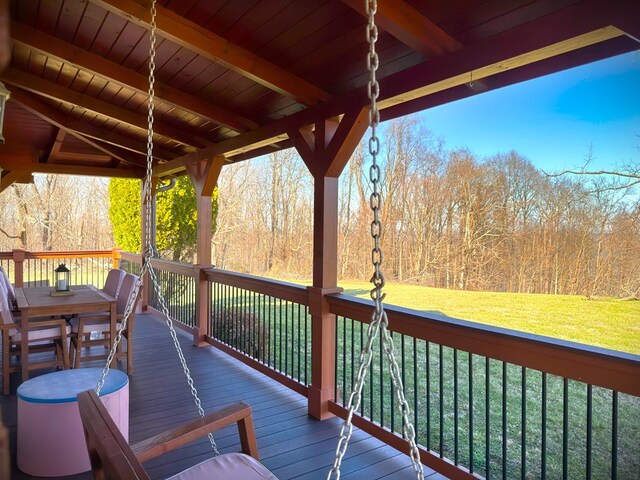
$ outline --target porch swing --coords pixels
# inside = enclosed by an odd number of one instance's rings
[[[151,0],[147,157],[147,167],[143,190],[146,222],[144,260],[140,276],[127,303],[122,324],[115,338],[96,388],[79,394],[78,403],[93,472],[96,478],[131,479],[149,479],[142,463],[207,435],[213,451],[213,457],[175,475],[171,479],[192,480],[205,478],[236,479],[278,479],[260,463],[250,405],[239,402],[207,415],[204,411],[180,345],[154,270],[150,261],[153,254],[151,243],[151,179],[152,175],[156,25],[156,0]],[[145,274],[150,279],[158,299],[199,415],[198,419],[131,446],[126,441],[99,398],[100,393],[136,302]],[[416,478],[423,480],[424,476],[408,404],[405,398],[398,364],[395,358],[393,344],[388,328],[388,319],[383,307],[385,281],[381,271],[382,251],[380,247],[381,223],[379,217],[381,198],[378,189],[380,170],[377,161],[379,146],[377,131],[380,119],[377,103],[380,88],[376,78],[378,59],[375,47],[378,35],[375,19],[377,0],[365,0],[368,21],[366,37],[370,47],[367,59],[367,67],[369,72],[368,93],[371,103],[369,114],[370,129],[369,150],[372,160],[370,179],[373,187],[370,200],[373,217],[371,233],[373,239],[372,262],[374,269],[371,294],[375,307],[367,332],[367,340],[359,357],[358,373],[347,406],[348,415],[341,427],[334,460],[326,479],[339,479],[341,465],[353,431],[353,415],[359,409],[366,375],[373,356],[373,345],[378,333],[387,358],[398,407],[403,419],[403,435],[410,445],[410,456]],[[242,453],[219,454],[212,432],[235,423],[238,425]]]

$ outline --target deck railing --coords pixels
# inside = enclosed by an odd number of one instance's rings
[[[311,377],[311,320],[308,307],[308,296],[306,288],[294,284],[212,269],[206,272],[207,281],[210,282],[210,320],[208,326],[206,340],[210,343],[221,348],[301,393],[306,395],[306,387]]]
[[[397,357],[400,364],[405,393],[413,411],[413,420],[423,462],[448,476],[460,478],[633,478],[640,466],[640,357],[634,355],[487,326],[418,311],[389,306],[387,311]],[[329,409],[344,418],[358,358],[373,308],[372,302],[343,295],[329,296],[330,310],[338,316],[336,331],[336,397]],[[396,408],[386,360],[379,341],[376,341],[377,355],[369,370],[361,406],[354,424],[407,452],[407,444],[402,438],[402,422]]]
[[[82,251],[49,251],[35,252],[23,250],[14,250],[10,252],[0,252],[0,263],[8,273],[10,279],[17,287],[30,286],[45,286],[52,285],[55,277],[54,269],[62,262],[71,270],[71,285],[90,284],[102,288],[108,271],[119,263],[120,255],[120,250],[114,249],[112,250]]]
[[[458,320],[435,314],[388,306],[389,328],[392,332],[406,395],[410,403],[423,462],[450,478],[631,478],[640,470],[640,362],[639,356]],[[180,327],[194,334],[194,343],[200,338],[306,396],[312,383],[312,350],[327,348],[312,337],[309,303],[311,292],[302,286],[236,273],[160,260],[153,260],[171,315]],[[331,412],[344,418],[358,359],[372,311],[372,302],[340,294],[326,295],[329,311],[336,316],[335,339],[329,350],[335,351],[334,398],[328,405]],[[402,436],[402,420],[396,409],[387,365],[378,341],[376,358],[370,368],[361,406],[354,418],[355,425],[404,452],[409,448]],[[58,253],[47,252],[46,259],[73,258],[110,258],[128,272],[140,273],[141,256],[110,251],[106,252]],[[15,278],[21,267],[23,281],[29,278],[29,271],[41,254],[25,252],[22,262],[14,263],[12,254],[0,254],[0,262]],[[152,291],[145,298],[150,308],[159,308],[158,300]]]

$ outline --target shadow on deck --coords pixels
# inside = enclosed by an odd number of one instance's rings
[[[191,337],[178,330],[178,335],[204,408],[208,412],[239,400],[244,400],[252,406],[261,461],[280,479],[324,479],[333,460],[341,420],[337,418],[321,422],[307,416],[306,399],[300,395],[212,347],[197,348],[191,345]],[[197,412],[167,328],[160,318],[147,314],[137,316],[134,350],[134,370],[130,380],[130,442],[134,443],[196,417]],[[408,457],[358,429],[354,429],[352,440],[341,470],[343,479],[415,479]],[[206,459],[212,454],[207,438],[149,462],[145,465],[151,478],[164,478]],[[13,472],[13,479],[35,478],[23,474],[15,469],[16,424],[16,379],[13,380],[12,395],[1,398],[3,419],[10,431]],[[215,437],[221,453],[241,450],[235,426],[217,432]],[[446,478],[425,467],[425,474],[431,480]],[[87,479],[93,477],[88,473],[66,478]]]

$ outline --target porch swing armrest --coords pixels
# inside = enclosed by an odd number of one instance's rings
[[[251,407],[242,400],[233,404],[211,413],[202,418],[196,419],[190,422],[137,443],[130,446],[140,462],[145,462],[182,446],[215,431],[233,424],[237,422],[243,452],[259,460],[257,445]]]

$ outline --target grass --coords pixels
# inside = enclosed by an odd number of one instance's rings
[[[448,316],[501,327],[578,342],[636,354],[640,354],[640,301],[624,300],[609,298],[588,299],[581,296],[458,291],[394,283],[388,283],[385,289],[387,293],[386,302],[394,305],[443,314]],[[369,282],[353,281],[340,281],[345,294],[369,299]]]

